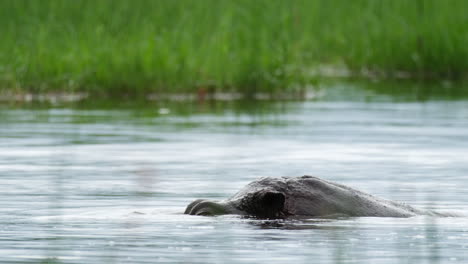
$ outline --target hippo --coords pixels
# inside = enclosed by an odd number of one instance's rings
[[[184,214],[197,215],[209,215],[236,214],[265,219],[276,219],[296,217],[307,217],[305,218],[344,216],[355,217],[410,217],[429,213],[401,203],[379,198],[361,191],[317,177],[305,175],[300,177],[265,177],[252,182],[230,198],[218,202],[201,199],[196,200],[187,206]]]

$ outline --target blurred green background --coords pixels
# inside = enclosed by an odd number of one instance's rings
[[[99,96],[135,96],[153,93],[174,93],[199,91],[203,89],[251,94],[257,92],[290,92],[319,80],[315,70],[326,66],[331,77],[345,68],[350,76],[381,78],[401,78],[439,80],[455,80],[467,78],[468,69],[468,0],[392,0],[309,0],[282,1],[278,0],[177,0],[141,0],[137,1],[115,0],[76,0],[72,1],[58,0],[29,1],[25,0],[0,0],[0,89],[16,93],[83,92]]]

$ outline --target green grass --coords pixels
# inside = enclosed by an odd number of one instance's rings
[[[295,89],[312,80],[306,75],[309,69],[322,64],[343,65],[356,72],[367,69],[380,74],[391,74],[397,71],[405,71],[415,78],[466,78],[468,68],[468,1],[460,0],[366,0],[298,0],[294,1],[268,0],[146,0],[131,1],[123,0],[45,0],[37,1],[15,0],[0,0],[0,90],[41,93],[58,91],[73,92],[86,92],[100,96],[144,95],[149,93],[192,92],[204,87],[215,91],[236,91],[248,94],[260,91],[272,92]]]

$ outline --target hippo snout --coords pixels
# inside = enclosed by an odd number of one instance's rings
[[[184,213],[184,214],[197,215],[210,216],[228,214],[236,214],[253,216],[255,217],[272,219],[285,217],[284,207],[285,201],[285,195],[279,192],[267,191],[263,190],[258,192],[252,193],[247,195],[241,199],[229,200],[221,201],[217,202],[203,199],[196,200],[188,205]]]
[[[184,214],[197,215],[209,216],[227,214],[229,213],[225,206],[219,203],[203,199],[198,199],[188,205],[184,213]]]

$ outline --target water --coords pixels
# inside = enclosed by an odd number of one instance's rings
[[[295,176],[308,174],[339,182],[382,197],[406,202],[420,208],[462,214],[468,212],[468,159],[468,100],[442,100],[390,102],[382,96],[369,101],[326,100],[305,102],[271,103],[266,107],[254,107],[248,111],[238,111],[233,107],[188,106],[156,105],[143,108],[34,108],[2,107],[0,114],[0,209],[0,261],[4,263],[322,263],[466,263],[468,259],[468,217],[358,218],[265,221],[231,216],[205,217],[182,215],[185,205],[197,198],[224,199],[251,181],[262,176]]]

